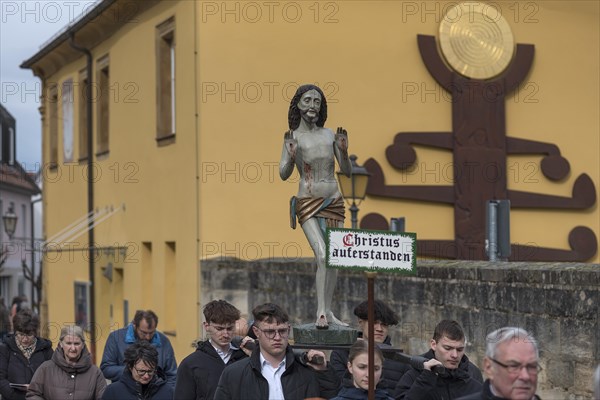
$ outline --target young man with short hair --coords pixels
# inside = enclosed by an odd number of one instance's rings
[[[224,300],[213,300],[205,305],[203,312],[205,319],[203,327],[208,336],[208,340],[197,342],[197,350],[184,359],[179,366],[177,374],[177,381],[174,398],[180,400],[188,400],[213,399],[221,374],[225,367],[247,357],[243,350],[236,348],[231,344],[236,326],[236,322],[240,317],[240,310]]]
[[[470,362],[464,353],[466,340],[462,327],[456,321],[448,320],[442,320],[435,328],[433,336],[430,342],[430,350],[421,356],[428,359],[424,364],[421,371],[412,368],[402,376],[396,387],[394,395],[396,399],[425,400],[443,399],[452,400],[481,390],[483,379],[480,371],[474,364]],[[436,365],[444,366],[444,372],[438,373],[434,372]]]
[[[338,382],[334,374],[324,365],[305,366],[297,360],[288,344],[290,329],[288,314],[279,306],[271,303],[267,303],[255,307],[253,311],[254,321],[253,330],[257,337],[258,346],[252,353],[250,357],[227,367],[222,374],[215,395],[214,400],[239,400],[246,399],[297,400],[322,397],[327,398],[335,397],[338,387]],[[316,356],[326,357],[321,351],[309,350],[306,359],[311,360]]]

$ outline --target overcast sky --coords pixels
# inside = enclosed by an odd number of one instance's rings
[[[41,81],[33,75],[32,71],[19,68],[20,64],[38,52],[43,44],[69,24],[81,17],[82,13],[89,11],[98,0],[59,1],[42,0],[38,1],[20,1],[0,0],[0,101],[16,120],[17,144],[17,159],[27,170],[32,171],[39,169],[41,161],[41,117],[38,110],[40,105]]]

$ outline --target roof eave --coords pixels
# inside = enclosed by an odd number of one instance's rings
[[[130,22],[136,16],[158,3],[159,0],[103,0],[78,20],[58,33],[34,55],[21,63],[20,68],[32,70],[35,75],[43,79],[49,77],[66,64],[75,60],[83,55],[70,46],[70,40],[73,35],[78,45],[91,49],[109,37],[125,24]]]

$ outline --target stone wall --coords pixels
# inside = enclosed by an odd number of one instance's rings
[[[484,353],[486,333],[507,325],[524,327],[539,341],[542,369],[539,378],[538,392],[545,399],[590,399],[593,371],[600,361],[600,307],[600,265],[568,263],[518,263],[458,261],[418,261],[416,276],[389,274],[378,274],[375,280],[375,297],[385,301],[400,315],[401,323],[391,329],[392,343],[410,354],[419,354],[426,351],[436,323],[442,319],[455,319],[463,325],[468,340],[466,353],[476,365],[480,365]],[[316,297],[314,291],[315,266],[312,260],[261,260],[246,262],[234,259],[212,259],[201,262],[203,303],[212,299],[221,298],[230,301],[247,314],[254,306],[268,301],[279,304],[285,308],[296,323],[314,322],[316,308]],[[354,326],[356,322],[352,312],[357,303],[367,299],[367,280],[363,272],[340,271],[332,309],[338,317]]]

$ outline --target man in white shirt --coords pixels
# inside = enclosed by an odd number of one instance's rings
[[[307,356],[310,367],[299,362],[294,355],[293,351],[288,345],[290,329],[288,314],[279,306],[271,303],[267,303],[255,307],[253,311],[254,321],[252,329],[257,338],[258,346],[250,357],[224,369],[215,394],[214,400],[234,400],[249,399],[290,400],[322,397],[327,398],[334,397],[337,392],[339,382],[332,370],[328,368],[327,364],[316,365],[309,362],[316,356],[325,358],[324,353],[314,350],[308,351]]]

